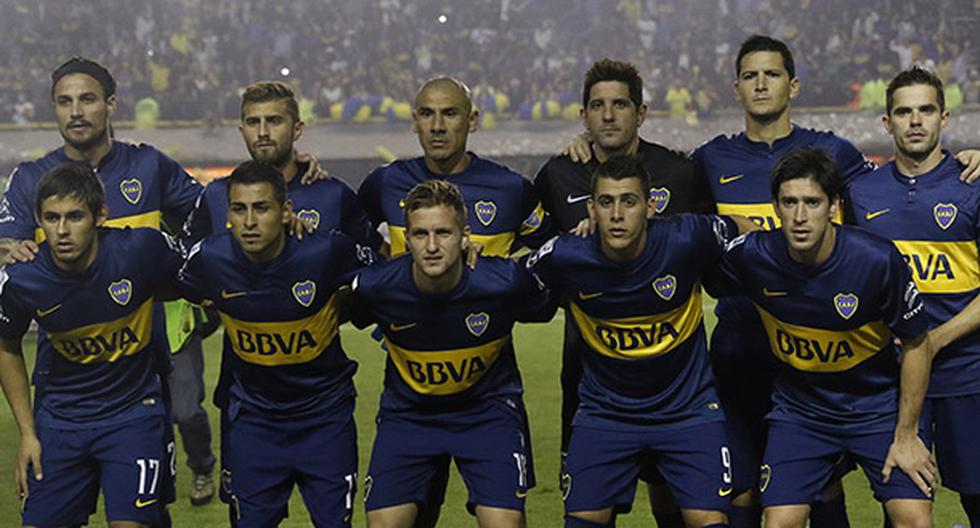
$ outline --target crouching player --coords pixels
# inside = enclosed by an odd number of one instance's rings
[[[282,174],[272,165],[251,161],[238,166],[228,180],[228,218],[232,230],[212,235],[195,245],[179,275],[181,293],[193,301],[212,300],[225,327],[224,345],[231,360],[222,367],[230,370],[227,440],[231,516],[241,528],[276,526],[287,514],[287,505],[293,486],[298,484],[315,527],[350,526],[357,467],[356,434],[353,418],[355,362],[346,357],[338,336],[340,286],[349,282],[357,268],[369,263],[373,255],[339,233],[318,231],[299,242],[287,236],[286,227],[292,215]]]
[[[108,524],[111,528],[133,528],[159,525],[164,522],[161,490],[172,469],[164,447],[165,408],[154,358],[164,340],[152,333],[154,296],[168,288],[183,259],[166,235],[151,229],[111,229],[102,227],[108,216],[102,184],[89,166],[68,162],[55,166],[39,180],[35,197],[35,216],[46,238],[33,262],[12,264],[0,270],[0,382],[22,435],[16,463],[16,485],[22,499],[23,526],[81,526],[95,510],[100,487],[103,493]],[[40,344],[34,380],[38,400],[32,415],[29,386],[20,342],[33,318],[49,336]]]
[[[926,442],[920,436],[919,417],[929,377],[931,354],[922,302],[904,259],[891,242],[861,230],[831,224],[838,210],[841,184],[836,165],[822,150],[806,149],[786,155],[774,169],[770,193],[782,230],[751,234],[731,244],[720,268],[721,288],[749,296],[762,319],[773,355],[779,360],[760,486],[767,528],[805,527],[810,507],[831,478],[835,462],[845,455],[853,458],[866,472],[875,493],[895,527],[931,527],[931,497],[937,476]],[[893,342],[893,334],[901,340],[903,351],[900,355]]]
[[[406,241],[410,254],[361,272],[352,284],[357,325],[379,324],[388,353],[384,386],[377,422],[378,428],[365,487],[367,522],[371,528],[412,527],[426,503],[431,482],[453,457],[469,492],[467,507],[484,527],[525,527],[524,507],[527,490],[534,485],[530,441],[511,333],[514,322],[547,322],[557,310],[541,284],[520,264],[505,258],[481,257],[473,271],[464,266],[463,257],[470,242],[463,196],[454,184],[434,178],[414,186],[405,199]]]
[[[725,243],[740,229],[757,229],[745,218],[688,215],[652,220],[657,205],[649,195],[649,176],[635,157],[620,155],[608,158],[594,173],[588,207],[599,233],[584,239],[564,234],[546,244],[527,261],[529,266],[554,292],[562,294],[569,301],[569,310],[584,340],[581,403],[574,420],[563,483],[565,487],[565,527],[605,527],[615,511],[630,511],[642,456],[653,458],[677,500],[685,523],[693,528],[727,526],[726,512],[732,491],[731,457],[726,446],[724,416],[715,393],[704,333],[700,273],[721,257]]]

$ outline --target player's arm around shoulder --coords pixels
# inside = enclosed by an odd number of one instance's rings
[[[535,323],[548,322],[553,318],[558,306],[557,301],[543,281],[533,272],[529,268],[526,261],[532,256],[530,254],[517,261],[509,259],[501,259],[501,265],[506,267],[509,276],[504,279],[512,286],[511,297],[516,315],[515,320],[522,322]]]

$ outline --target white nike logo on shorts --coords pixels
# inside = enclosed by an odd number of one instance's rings
[[[588,194],[575,197],[573,197],[570,193],[566,198],[566,203],[571,204],[582,201],[588,199],[591,195]]]

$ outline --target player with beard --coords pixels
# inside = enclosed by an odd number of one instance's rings
[[[909,262],[924,304],[936,353],[924,410],[925,419],[933,425],[936,454],[943,485],[958,492],[971,526],[980,526],[980,453],[974,446],[976,422],[980,416],[980,262],[977,255],[980,242],[980,189],[958,180],[962,167],[941,145],[941,134],[948,124],[949,114],[945,106],[943,84],[934,73],[917,68],[899,73],[891,82],[886,92],[886,115],[882,118],[885,128],[894,138],[895,160],[856,180],[848,191],[849,220],[865,229],[892,240]]]
[[[706,181],[695,178],[692,161],[682,154],[643,139],[638,134],[645,119],[647,107],[642,100],[643,82],[635,66],[626,62],[604,59],[594,63],[585,76],[581,117],[592,155],[587,163],[577,163],[567,154],[554,155],[538,171],[534,183],[546,211],[560,231],[573,231],[582,234],[588,231],[587,199],[591,196],[591,176],[599,164],[615,154],[631,154],[639,157],[651,179],[650,195],[658,215],[695,212],[711,212],[714,208]],[[562,459],[567,452],[571,431],[571,422],[579,405],[578,387],[582,372],[581,359],[573,353],[580,348],[581,337],[570,317],[565,320],[562,363],[562,430],[561,445]],[[660,527],[683,526],[679,511],[672,507],[669,492],[665,486],[654,483],[649,487],[652,509]],[[644,480],[660,481],[653,471],[643,474]]]
[[[82,58],[74,58],[59,66],[52,74],[51,96],[55,115],[64,144],[38,160],[19,164],[10,176],[0,209],[0,242],[13,251],[5,257],[32,260],[44,235],[31,208],[40,177],[59,163],[73,161],[87,164],[93,168],[106,189],[105,200],[110,212],[105,224],[110,227],[146,227],[160,229],[165,219],[172,225],[179,225],[191,209],[202,188],[178,163],[150,145],[136,145],[113,140],[111,136],[111,119],[116,110],[116,84],[110,73],[96,62]],[[154,347],[154,351],[161,354],[156,367],[166,376],[171,372],[171,357],[164,351],[200,353],[200,339],[186,328],[184,321],[191,307],[182,301],[159,305],[154,311],[154,338],[169,342],[169,346]],[[39,355],[34,373],[35,383],[43,383],[51,359],[44,332],[39,335]],[[163,478],[161,484],[168,488],[161,496],[161,502],[173,502],[172,478]],[[210,438],[206,417],[197,423],[205,430],[188,435],[184,439]],[[169,456],[176,456],[172,442],[168,442]],[[203,449],[210,455],[209,445]]]
[[[383,241],[359,206],[356,195],[344,181],[338,178],[320,179],[310,183],[299,176],[310,172],[312,162],[301,160],[294,146],[302,136],[305,127],[299,116],[298,104],[292,89],[284,83],[273,81],[261,81],[247,87],[242,96],[239,132],[252,159],[275,166],[284,177],[293,213],[314,229],[324,231],[339,230],[365,247],[379,248]],[[182,242],[188,247],[207,236],[225,231],[231,226],[228,220],[228,178],[222,178],[209,183],[199,198],[183,229]],[[229,369],[222,368],[214,398],[215,405],[222,410],[222,431],[227,425],[224,414],[230,380],[225,374]],[[229,497],[226,475],[223,470],[220,497],[226,501]],[[231,360],[229,350],[222,356],[222,366]],[[223,469],[226,449],[222,449],[222,465]]]

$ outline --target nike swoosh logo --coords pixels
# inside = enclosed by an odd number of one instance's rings
[[[244,291],[236,292],[229,292],[226,290],[222,290],[220,293],[222,299],[226,299],[225,300],[243,296],[248,293]]]
[[[720,184],[724,185],[738,180],[744,177],[744,174],[738,174],[738,175],[727,177],[720,177],[719,182]]]
[[[58,304],[46,310],[36,309],[36,315],[39,319],[47,316],[61,308],[63,304]]]
[[[517,490],[515,493],[516,498],[521,499],[526,497],[528,493],[525,491]]]
[[[590,293],[579,292],[578,296],[582,300],[587,300],[601,296],[605,293],[604,292],[600,292]]]
[[[576,203],[581,201],[586,200],[592,196],[588,194],[574,197],[570,194],[566,196],[566,203],[571,204]]]
[[[733,490],[733,488],[728,488],[726,489],[720,488],[719,487],[718,492],[719,497],[725,497],[731,494]]]
[[[785,296],[789,293],[785,291],[773,291],[766,288],[763,288],[763,294],[768,297],[772,297]]]
[[[141,499],[137,499],[135,502],[135,507],[138,508],[143,508],[147,506],[151,505],[157,502],[158,499],[153,499],[146,501],[142,501]]]
[[[890,209],[883,209],[883,210],[872,212],[867,212],[865,216],[866,220],[871,220],[879,216],[886,214],[890,212]]]
[[[392,323],[389,327],[390,331],[395,332],[399,332],[416,326],[418,324],[413,322],[414,323],[410,323],[399,325]]]

